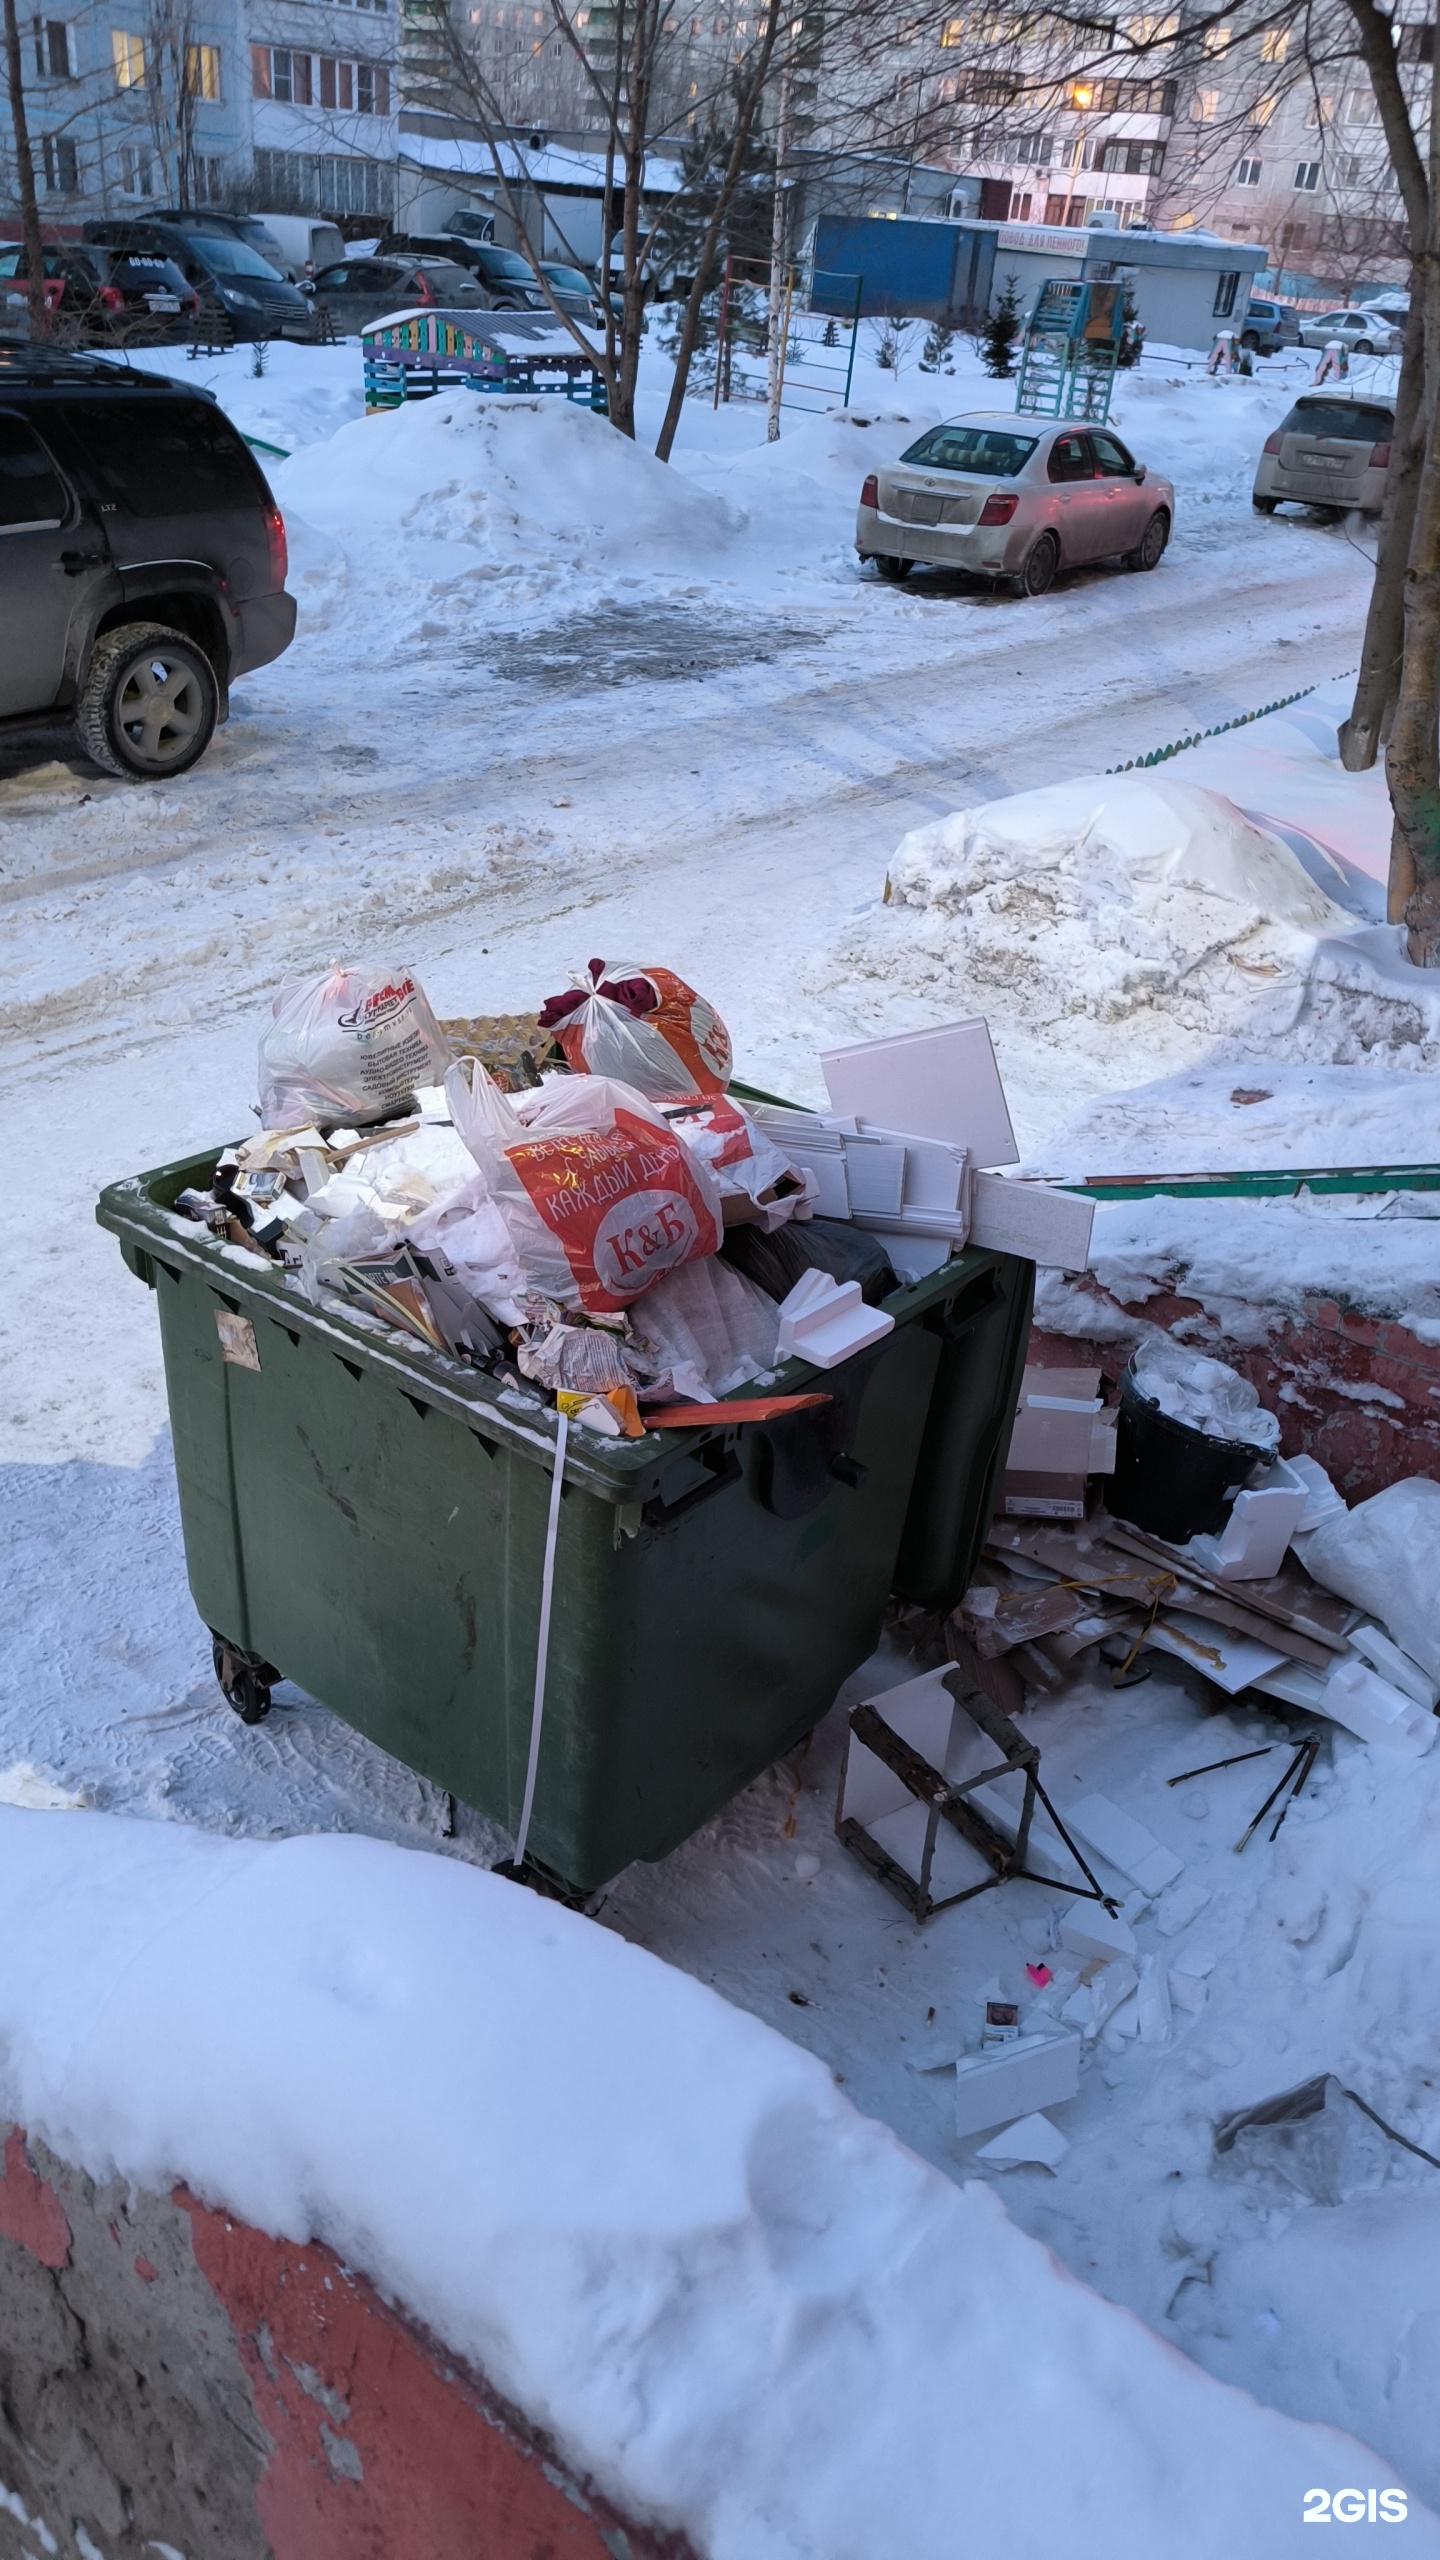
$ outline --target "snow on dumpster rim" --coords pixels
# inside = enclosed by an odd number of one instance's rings
[[[279,2237],[324,2239],[469,2358],[611,2496],[685,2529],[710,2560],[952,2560],[956,2550],[1028,2560],[1062,2547],[1083,2560],[1292,2551],[1309,2489],[1395,2485],[1390,2468],[1344,2433],[1283,2418],[1199,2369],[1072,2278],[978,2184],[957,2189],[848,2104],[822,2065],[702,1985],[567,1910],[443,1859],[352,1837],[237,1844],[171,1825],[0,1808],[0,2104],[89,2172],[161,2189],[176,2179]],[[1437,2520],[1412,2506],[1410,2550],[1440,2554]]]

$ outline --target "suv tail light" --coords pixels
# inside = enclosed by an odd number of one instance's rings
[[[102,308],[112,314],[124,312],[124,293],[113,285],[105,284],[100,286],[97,297]]]
[[[866,476],[863,484],[860,499],[861,506],[879,510],[878,478],[876,474]]]
[[[1264,453],[1268,455],[1279,455],[1282,449],[1282,436],[1281,431],[1277,430],[1266,439],[1263,448]]]
[[[270,592],[277,593],[283,590],[288,570],[288,547],[283,517],[278,507],[272,503],[265,516]]]
[[[1369,457],[1369,467],[1380,468],[1388,468],[1391,458],[1391,444],[1387,441],[1374,444]]]
[[[1001,525],[1009,522],[1018,508],[1018,493],[993,493],[986,501],[977,520],[979,525]]]

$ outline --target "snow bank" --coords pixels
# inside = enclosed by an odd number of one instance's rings
[[[1263,2559],[1299,2548],[1304,2491],[1391,2481],[1385,2466],[1345,2435],[1294,2424],[1217,2384],[1064,2273],[980,2185],[959,2190],[850,2107],[821,2065],[696,1982],[580,1918],[483,1874],[360,1839],[234,1844],[171,1826],[0,1809],[0,2103],[93,2173],[159,2187],[176,2178],[281,2237],[321,2236],[470,2357],[611,2494],[686,2529],[711,2560],[953,2560],[957,2549],[1034,2560],[1062,2547],[1082,2560],[1150,2560],[1154,2552]],[[1407,2550],[1440,2554],[1440,2527],[1414,2510]]]
[[[485,398],[457,391],[357,420],[275,468],[274,487],[288,518],[292,510],[390,583],[453,579],[478,570],[603,565],[642,559],[649,573],[686,570],[695,557],[723,548],[735,530],[732,512],[595,414],[556,396]]]
[[[837,960],[847,975],[891,981],[929,999],[938,1011],[986,1013],[1002,1047],[1060,1052],[1074,1081],[1105,1089],[1190,1060],[1226,1033],[1252,1028],[1258,1008],[1278,1027],[1293,1018],[1321,937],[1352,932],[1356,923],[1311,879],[1289,847],[1256,827],[1223,794],[1164,775],[1123,774],[1058,784],[961,811],[907,834],[890,864],[887,902],[842,944]]]

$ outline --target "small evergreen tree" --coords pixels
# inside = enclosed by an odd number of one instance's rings
[[[919,359],[921,372],[954,374],[952,352],[955,330],[944,320],[931,323]]]
[[[981,334],[981,358],[986,373],[994,379],[1006,379],[1013,376],[1015,344],[1020,332],[1018,279],[1012,273],[1005,280],[994,307],[986,318]]]

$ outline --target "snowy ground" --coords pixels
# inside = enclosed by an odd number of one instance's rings
[[[529,1006],[594,952],[669,962],[716,1000],[750,1076],[807,1097],[819,1043],[967,1009],[935,975],[916,981],[882,883],[903,834],[960,806],[1112,766],[1353,666],[1370,568],[1362,530],[1250,515],[1253,456],[1310,368],[1212,384],[1193,364],[1152,362],[1117,397],[1121,433],[1179,489],[1176,542],[1156,576],[1081,572],[1040,604],[999,601],[939,572],[894,591],[859,575],[849,543],[860,477],[937,415],[996,401],[967,356],[953,381],[861,368],[848,417],[797,421],[767,450],[758,416],[691,404],[674,473],[598,446],[586,420],[436,403],[428,416],[361,422],[356,352],[276,349],[260,382],[242,350],[202,368],[245,431],[294,453],[269,467],[290,524],[302,634],[287,658],[240,684],[230,725],[194,776],[139,792],[86,773],[63,740],[5,744],[0,762],[0,899],[11,1001],[2,1041],[15,1128],[45,1135],[12,1200],[9,1323],[0,1356],[0,1503],[14,1582],[0,1690],[0,1766],[31,1762],[102,1807],[255,1835],[348,1829],[485,1856],[484,1825],[447,1844],[435,1793],[296,1695],[255,1733],[219,1707],[183,1580],[151,1306],[89,1219],[102,1181],[236,1132],[247,1118],[264,999],[286,971],[358,949],[412,961],[441,1013]],[[1260,1790],[1247,1770],[1171,1795],[1163,1776],[1224,1752],[1229,1731],[1174,1674],[1118,1697],[1081,1691],[1044,1712],[1047,1765],[1128,1802],[1184,1855],[1207,1906],[1170,1942],[1163,1909],[1140,1924],[1147,1941],[1214,1952],[1208,2007],[1165,2048],[1101,2049],[1064,2120],[1074,2146],[1059,2172],[1011,2172],[1004,2202],[1078,2273],[1208,2366],[1289,2411],[1351,2426],[1436,2499],[1434,2313],[1415,2306],[1412,2265],[1435,2241],[1429,2171],[1397,2154],[1384,2190],[1330,2210],[1218,2185],[1204,2167],[1212,2115],[1331,2065],[1431,2149],[1440,2133],[1427,2075],[1436,1986],[1423,1883],[1440,1777],[1340,1746],[1274,1848],[1229,1849]],[[911,2066],[968,2031],[987,1978],[1022,1992],[1053,1895],[1021,1885],[915,1931],[836,1849],[830,1829],[839,1722],[833,1716],[795,1767],[776,1771],[663,1867],[623,1878],[604,1918],[820,2053],[855,2099],[953,2177],[972,2174],[945,2130],[945,2082]],[[1338,779],[1333,692],[1168,767],[1301,826],[1381,877],[1388,824],[1377,778]],[[1131,1044],[1078,1081],[1062,1037],[1028,1031],[1023,1004],[996,1027],[1022,1143],[1042,1150],[1090,1097],[1180,1064]],[[1386,1153],[1425,1083],[1386,1063],[1384,1151],[1352,1111],[1351,1144]],[[887,1656],[848,1695],[912,1670]],[[1420,1121],[1405,1154],[1440,1154]]]

